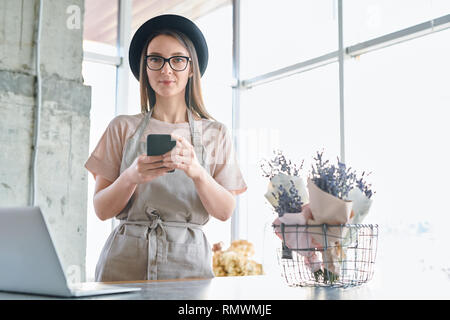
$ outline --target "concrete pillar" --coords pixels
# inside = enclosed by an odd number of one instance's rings
[[[36,193],[37,201],[46,219],[57,250],[69,281],[85,281],[85,271],[87,207],[87,173],[83,166],[89,154],[90,104],[91,88],[84,85],[81,72],[83,53],[82,49],[84,4],[84,0],[42,0],[44,5],[41,26],[41,47],[42,102],[40,120],[40,139],[37,146],[37,158],[36,175],[38,183]],[[0,0],[0,206],[27,206],[29,197],[30,173],[34,124],[36,113],[36,82],[35,51],[39,9],[39,0]]]

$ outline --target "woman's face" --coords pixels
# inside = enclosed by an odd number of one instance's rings
[[[174,71],[167,61],[159,71],[150,70],[147,66],[146,70],[150,85],[154,90],[156,95],[167,97],[181,95],[184,97],[185,88],[191,74],[192,76],[191,65],[190,61],[184,71]],[[169,58],[173,56],[185,56],[190,57],[190,56],[184,46],[174,37],[167,35],[159,35],[152,39],[147,48],[147,55],[157,55],[165,58]]]

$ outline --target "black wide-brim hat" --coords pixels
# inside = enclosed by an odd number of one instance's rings
[[[139,81],[139,76],[140,56],[150,34],[155,31],[163,29],[170,29],[179,31],[187,36],[192,42],[196,50],[201,75],[203,76],[208,63],[208,49],[206,41],[200,29],[190,20],[182,16],[169,14],[154,17],[145,22],[135,33],[130,44],[129,51],[129,62],[131,70],[138,81]]]

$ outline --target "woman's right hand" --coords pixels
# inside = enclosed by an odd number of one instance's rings
[[[128,182],[134,184],[140,184],[149,182],[156,178],[165,174],[169,171],[174,170],[170,168],[163,167],[162,163],[163,157],[162,155],[156,156],[147,156],[145,153],[136,158],[130,167],[125,170]]]

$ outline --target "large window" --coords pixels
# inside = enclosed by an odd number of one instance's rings
[[[442,254],[441,249],[444,243],[448,243],[448,234],[446,226],[450,223],[450,210],[447,206],[447,182],[450,178],[450,174],[445,165],[450,162],[450,151],[447,146],[450,129],[448,125],[450,100],[447,77],[450,71],[450,30],[445,30],[440,32],[366,54],[357,59],[350,60],[346,65],[346,135],[347,161],[356,167],[364,168],[373,171],[372,180],[377,192],[368,220],[382,226],[382,239],[387,245],[383,247],[384,253],[389,251],[391,259],[397,259],[400,249],[403,257],[441,268],[450,262],[449,254]]]
[[[257,77],[261,84],[243,90],[240,103],[241,129],[239,139],[241,147],[239,151],[249,189],[241,198],[239,234],[256,245],[258,256],[269,268],[274,259],[270,223],[276,217],[264,197],[268,182],[261,174],[258,161],[270,157],[271,150],[279,148],[293,160],[305,159],[304,168],[307,172],[311,166],[311,157],[323,147],[328,159],[335,160],[341,153],[340,120],[343,120],[346,163],[359,171],[372,171],[369,180],[377,192],[370,213],[365,222],[379,224],[381,228],[379,262],[392,268],[392,263],[402,257],[416,268],[435,268],[448,273],[449,256],[440,252],[441,245],[448,241],[446,226],[450,221],[445,198],[446,186],[449,174],[442,166],[449,161],[450,154],[445,145],[450,132],[446,123],[449,118],[450,97],[446,77],[449,73],[450,30],[446,30],[397,44],[352,58],[345,57],[343,64],[343,93],[341,106],[339,91],[339,61],[310,70],[303,65],[296,76],[283,75],[281,68],[309,60],[338,50],[337,1],[312,5],[313,1],[279,1],[276,6],[269,6],[267,1],[242,1],[241,19],[242,81]],[[367,1],[343,1],[344,46],[350,46],[450,14],[449,1]],[[279,79],[265,84],[264,75],[277,70]],[[278,273],[278,269],[268,270]]]

